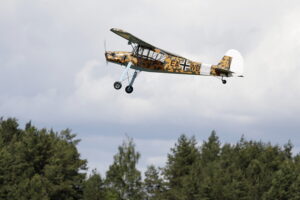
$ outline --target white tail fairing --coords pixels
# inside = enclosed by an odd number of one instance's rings
[[[225,55],[228,56],[232,57],[232,58],[229,70],[234,73],[231,75],[236,76],[243,76],[244,68],[244,63],[242,55],[237,50],[231,49],[232,50],[228,50]]]

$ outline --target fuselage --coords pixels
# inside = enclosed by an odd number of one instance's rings
[[[219,76],[223,75],[214,70],[219,66],[215,65],[205,64],[200,62],[196,62],[180,57],[172,56],[167,54],[163,54],[151,50],[147,50],[143,49],[143,51],[134,53],[133,52],[117,51],[111,51],[105,52],[105,56],[107,61],[113,63],[121,65],[127,65],[130,61],[132,64],[132,68],[137,70],[144,71],[163,73],[190,74],[191,75],[206,75]]]

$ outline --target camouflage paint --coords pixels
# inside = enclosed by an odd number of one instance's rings
[[[143,71],[148,71],[162,73],[190,74],[193,75],[201,75],[201,70],[202,62],[195,62],[188,59],[162,53],[159,49],[155,49],[154,51],[161,54],[165,56],[164,60],[162,61],[157,60],[153,60],[145,58],[135,55],[131,52],[115,51],[111,51],[105,52],[106,61],[121,65],[127,65],[130,61],[133,65],[131,68]],[[218,65],[211,65],[210,74],[208,75],[217,76],[228,76],[229,74],[223,73],[221,74],[217,69],[229,70],[230,64],[232,58],[228,56],[224,56]],[[185,66],[179,64],[184,62],[189,64]]]

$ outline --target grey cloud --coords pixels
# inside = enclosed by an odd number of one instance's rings
[[[299,28],[299,6],[297,1],[226,1],[226,3],[214,0],[209,2],[199,1],[119,1],[106,2],[93,0],[89,1],[21,1],[1,1],[0,6],[0,24],[2,28],[0,34],[0,111],[2,115],[18,117],[22,122],[31,120],[41,127],[65,128],[70,126],[86,142],[90,136],[98,135],[115,137],[119,140],[125,132],[138,139],[145,140],[175,140],[181,133],[194,134],[201,140],[206,139],[212,129],[216,129],[224,141],[236,142],[242,134],[250,138],[283,143],[290,139],[297,140],[298,120],[300,109],[298,102],[300,86],[298,78],[300,72],[298,55],[300,51]],[[215,63],[219,61],[227,49],[236,48],[244,54],[246,75],[244,79],[230,79],[226,86],[221,85],[219,80],[209,77],[184,76],[146,73],[141,73],[136,82],[134,94],[128,95],[121,91],[114,91],[112,84],[119,76],[122,71],[121,67],[111,64],[105,66],[103,40],[107,39],[107,45],[110,50],[130,50],[125,41],[108,31],[112,27],[118,27],[129,31],[141,38],[160,47],[199,61]],[[114,151],[105,146],[99,152],[88,147],[88,141],[79,146],[96,164],[95,154],[103,154],[105,165],[110,162],[109,157]],[[152,160],[159,160],[165,155],[146,153],[143,159],[143,167]]]

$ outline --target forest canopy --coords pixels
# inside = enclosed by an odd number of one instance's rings
[[[51,130],[35,128],[29,121],[24,129],[20,128],[17,120],[12,118],[2,119],[0,121],[0,199],[53,199],[70,200],[74,199],[95,200],[170,200],[235,199],[287,199],[291,200],[300,199],[300,156],[292,154],[293,145],[289,142],[282,146],[266,143],[259,141],[247,140],[243,137],[234,144],[222,143],[214,130],[207,140],[199,144],[194,137],[189,137],[184,134],[180,136],[168,154],[165,166],[158,168],[154,163],[148,167],[143,176],[141,171],[136,167],[141,156],[137,150],[133,138],[126,138],[119,147],[106,173],[101,175],[94,169],[91,174],[87,174],[87,161],[81,157],[76,146],[80,140],[68,129],[57,132]]]

